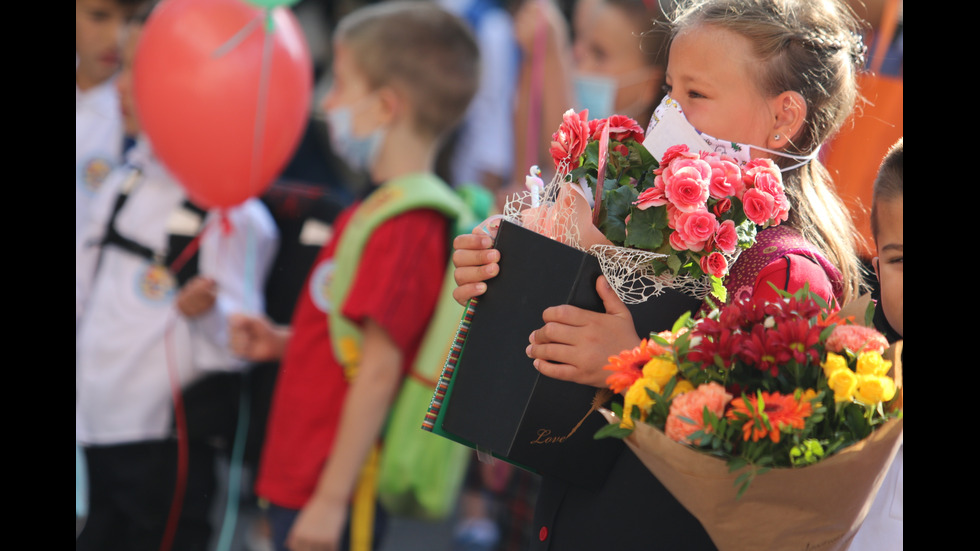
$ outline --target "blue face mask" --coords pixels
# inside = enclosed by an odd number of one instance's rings
[[[329,131],[330,143],[332,150],[348,167],[352,171],[366,174],[375,163],[385,136],[385,127],[379,127],[366,136],[360,137],[356,136],[353,131],[353,106],[343,106],[331,110],[325,113]]]
[[[616,80],[612,78],[598,75],[576,74],[573,81],[575,96],[579,112],[587,108],[590,118],[606,118],[614,113],[615,101],[618,89]]]
[[[635,84],[651,77],[651,69],[647,67],[642,67],[617,77],[594,74],[578,73],[573,76],[573,84],[578,110],[588,109],[589,119],[609,117],[614,114],[633,116],[635,111],[641,110],[644,106],[641,101],[616,109],[616,100],[620,88]]]

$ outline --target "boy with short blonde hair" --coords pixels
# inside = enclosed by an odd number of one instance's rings
[[[348,549],[348,513],[358,475],[370,459],[393,400],[414,358],[434,310],[447,268],[452,224],[459,214],[452,190],[433,174],[437,148],[462,117],[478,86],[478,46],[463,22],[431,1],[394,1],[360,8],[339,22],[335,35],[332,86],[323,101],[334,151],[352,170],[365,172],[376,186],[364,200],[349,207],[337,221],[335,238],[324,246],[312,268],[289,327],[276,326],[264,318],[240,317],[231,326],[233,349],[246,358],[261,361],[282,357],[255,492],[268,502],[273,541],[277,549],[322,545],[331,548]],[[373,537],[376,549],[383,531],[384,514],[379,510]]]

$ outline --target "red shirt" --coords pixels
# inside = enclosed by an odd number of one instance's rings
[[[338,217],[336,237],[322,249],[307,278],[305,289],[300,295],[292,321],[292,335],[280,364],[255,488],[256,494],[279,506],[294,509],[302,508],[313,493],[336,435],[348,386],[341,365],[335,357],[329,337],[328,310],[332,307],[324,297],[335,249],[357,205],[353,205]],[[448,261],[448,219],[434,210],[418,209],[393,217],[379,226],[368,240],[350,290],[342,308],[342,315],[358,323],[370,318],[386,330],[404,355],[403,374],[409,370],[436,304]]]

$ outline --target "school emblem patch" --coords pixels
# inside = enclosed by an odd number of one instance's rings
[[[335,265],[333,259],[327,259],[316,266],[310,278],[309,289],[310,296],[312,301],[318,309],[324,313],[329,313],[331,310],[331,303],[329,295],[329,287],[332,281]]]
[[[96,157],[90,160],[83,166],[82,173],[82,180],[84,189],[91,193],[95,193],[99,188],[113,168],[112,164],[108,159]]]
[[[151,302],[162,302],[170,298],[173,294],[175,290],[176,284],[175,278],[164,266],[155,263],[149,265],[140,275],[137,282],[138,294]]]

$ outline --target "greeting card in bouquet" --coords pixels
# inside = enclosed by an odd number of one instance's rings
[[[451,377],[445,377],[446,389],[431,430],[531,471],[560,478],[583,487],[597,488],[622,450],[622,441],[593,439],[593,434],[606,423],[598,411],[597,395],[601,389],[550,378],[539,373],[525,353],[529,334],[542,326],[541,313],[548,307],[564,304],[601,312],[604,306],[594,287],[602,272],[596,257],[504,220],[499,228],[495,246],[501,253],[500,274],[487,282],[488,289],[474,308]],[[649,332],[653,327],[667,328],[680,313],[696,309],[701,301],[679,292],[668,292],[645,303],[629,306],[638,331]]]

